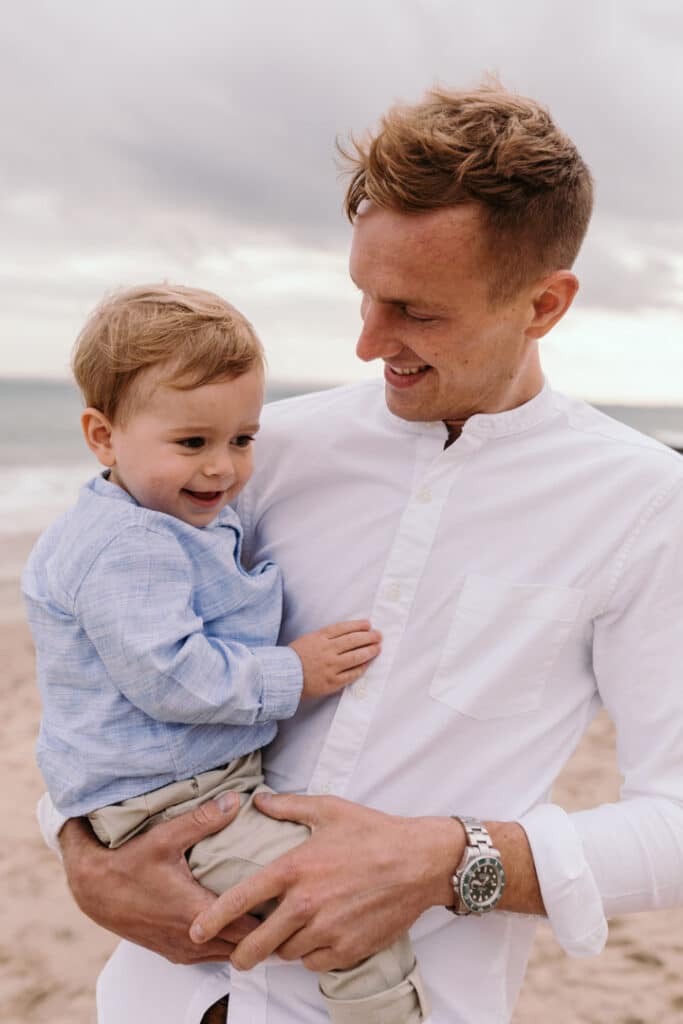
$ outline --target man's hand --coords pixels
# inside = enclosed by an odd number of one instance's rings
[[[174,963],[187,963],[228,960],[236,942],[258,924],[255,919],[235,920],[229,929],[200,948],[189,940],[188,931],[193,917],[217,898],[193,879],[184,856],[185,851],[200,840],[228,825],[238,812],[239,800],[235,794],[225,794],[216,802],[210,802],[167,823],[160,824],[115,850],[108,850],[95,839],[86,822],[74,818],[65,824],[60,835],[65,867],[72,892],[81,910],[106,929],[162,955]]]
[[[289,644],[301,659],[303,670],[303,698],[325,697],[358,680],[381,649],[381,634],[372,628],[367,619],[332,624],[312,633],[304,634]]]
[[[336,798],[262,794],[255,798],[260,810],[275,818],[302,822],[312,828],[311,838],[206,906],[195,920],[191,933],[196,942],[207,942],[259,903],[275,898],[280,904],[262,924],[239,942],[231,959],[238,969],[248,969],[275,951],[286,960],[302,959],[307,968],[318,972],[349,967],[395,941],[428,907],[453,901],[449,878],[464,849],[464,831],[458,823],[446,818],[407,818],[391,816]]]

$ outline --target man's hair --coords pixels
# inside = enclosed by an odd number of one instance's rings
[[[571,140],[555,126],[547,110],[531,99],[514,95],[495,82],[467,92],[430,91],[420,104],[392,107],[381,120],[378,130],[363,140],[352,139],[351,151],[339,147],[352,175],[345,198],[346,214],[353,223],[363,200],[397,211],[416,213],[467,203],[479,203],[485,219],[487,254],[492,262],[491,299],[500,301],[513,296],[520,288],[551,271],[572,267],[590,221],[593,198],[592,175]]]
[[[186,390],[221,380],[235,379],[256,366],[263,367],[265,360],[263,348],[250,322],[228,302],[208,291],[162,283],[135,287],[107,296],[91,314],[77,339],[72,356],[72,369],[87,406],[95,407],[111,420],[125,417],[143,398],[134,385],[142,371],[158,365],[164,368],[159,383]]]

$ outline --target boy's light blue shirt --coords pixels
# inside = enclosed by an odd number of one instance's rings
[[[264,561],[248,572],[240,565],[242,533],[236,512],[227,507],[207,528],[196,528],[168,515],[140,507],[129,494],[100,476],[83,487],[76,505],[49,528],[35,546],[23,574],[22,585],[37,652],[37,673],[44,708],[37,748],[38,762],[56,807],[67,816],[76,816],[216,767],[269,743],[276,733],[276,720],[290,717],[299,704],[303,669],[296,654],[289,647],[276,647],[282,611],[282,582],[276,565]]]

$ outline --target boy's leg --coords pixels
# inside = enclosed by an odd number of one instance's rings
[[[327,1011],[334,1024],[419,1024],[429,1018],[429,1004],[409,938],[404,935],[397,943],[348,970],[329,972],[320,976],[320,987]],[[204,839],[190,851],[188,862],[193,874],[203,885],[217,893],[225,891],[308,838],[309,830],[303,826],[285,821],[275,821],[258,811],[253,803],[253,794],[243,797],[243,805],[236,819],[222,831]],[[256,910],[263,917],[275,907],[263,906]],[[255,791],[269,791],[262,784]]]
[[[396,943],[352,968],[342,971],[331,971],[320,976],[320,988],[328,1014],[335,1024],[418,1024],[429,1019],[430,1004],[408,936],[404,935]]]
[[[238,758],[221,768],[208,771],[192,778],[177,781],[155,790],[91,812],[88,818],[98,839],[105,845],[115,849],[136,835],[148,830],[158,823],[172,819],[228,791],[248,793],[263,783],[260,750]]]
[[[199,842],[188,854],[188,864],[197,880],[216,893],[222,892],[259,870],[277,857],[305,841],[310,833],[306,827],[295,823],[274,820],[260,813],[253,804],[254,792],[270,790],[262,784],[259,752],[255,752],[226,766],[94,813],[90,818],[99,838],[112,847],[157,823],[182,813],[228,790],[240,792],[242,806],[237,818],[222,831]],[[427,1019],[429,1011],[427,999],[407,935],[388,949],[345,971],[334,971],[321,976],[321,990],[329,1015],[336,1024],[414,1024]],[[255,912],[266,915],[275,905],[258,907]]]

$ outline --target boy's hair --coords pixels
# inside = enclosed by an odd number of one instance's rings
[[[95,407],[111,420],[125,418],[142,398],[133,385],[141,372],[155,365],[164,365],[162,383],[184,390],[221,380],[235,379],[255,366],[264,366],[265,358],[262,346],[251,324],[238,310],[217,295],[204,290],[160,283],[135,287],[107,296],[92,313],[77,338],[72,357],[72,369],[87,406]]]
[[[382,118],[377,132],[359,142],[352,138],[352,152],[339,147],[352,175],[345,197],[346,216],[353,222],[364,199],[391,210],[415,213],[471,202],[480,204],[486,229],[485,247],[492,267],[491,300],[502,301],[513,296],[522,287],[550,271],[572,267],[590,221],[593,198],[592,176],[572,141],[555,126],[547,110],[531,99],[514,95],[494,81],[470,92],[429,91],[423,102],[409,106],[395,106]]]

